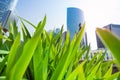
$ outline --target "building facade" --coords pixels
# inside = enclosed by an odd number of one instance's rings
[[[81,26],[84,22],[84,18],[83,11],[78,8],[70,7],[68,8],[67,9],[67,30],[71,31],[70,32],[71,38],[72,39],[75,33],[78,32],[81,27]]]
[[[17,2],[19,0],[0,0],[0,22],[2,25],[2,27],[7,28],[6,25],[8,21],[9,17],[14,10]]]
[[[110,31],[116,36],[119,38],[120,38],[120,25],[116,24],[110,24],[103,27],[104,28]],[[100,48],[105,48],[105,47],[101,41],[97,34],[96,35],[97,43],[97,47]]]
[[[76,33],[81,30],[81,28],[85,21],[84,18],[84,14],[82,10],[78,8],[73,7],[69,7],[68,9],[67,7],[67,30],[70,31],[70,39],[72,39],[75,34]],[[81,43],[81,45],[87,46],[87,35],[86,32]]]

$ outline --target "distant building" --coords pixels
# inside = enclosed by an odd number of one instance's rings
[[[70,39],[72,39],[75,34],[76,33],[81,30],[81,28],[85,21],[84,19],[84,15],[82,10],[78,8],[73,7],[69,7],[68,9],[67,7],[67,30],[70,31]],[[86,32],[81,43],[81,45],[87,46],[87,35]]]
[[[103,27],[104,28],[109,30],[118,37],[120,38],[120,25],[116,24],[110,24]],[[97,34],[96,35],[97,43],[97,47],[100,48],[105,48],[105,47],[101,41]]]
[[[8,23],[8,20],[10,16],[14,16],[13,15],[14,14],[11,15],[11,12],[12,14],[14,10],[17,2],[19,0],[0,0],[0,23],[2,23],[2,27],[7,28],[6,24]],[[14,18],[15,18],[16,17],[14,17]],[[10,19],[11,19],[11,18],[10,17]],[[12,18],[12,20],[13,20],[13,19]]]
[[[100,48],[102,49],[103,48],[105,48],[105,47],[101,41],[97,34],[96,35],[97,47],[97,48],[101,49]]]

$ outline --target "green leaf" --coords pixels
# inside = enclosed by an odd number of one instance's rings
[[[87,65],[85,71],[86,76],[91,73],[91,72],[93,68],[94,66],[95,68],[94,64],[95,66],[95,61],[98,54],[95,54],[94,57],[93,56],[91,60]]]
[[[5,63],[7,62],[8,56],[7,54],[2,61],[1,63],[0,61],[0,73],[2,72],[2,68],[3,70],[6,65]]]
[[[92,70],[91,72],[87,78],[87,80],[93,80],[96,76],[96,74],[99,70],[101,62],[100,62],[96,65],[95,66]]]
[[[102,69],[101,71],[101,65],[100,68],[99,68],[97,73],[96,74],[96,79],[98,79],[98,80],[102,78],[102,71],[101,73]]]
[[[46,68],[45,64],[47,63],[45,62],[46,60],[45,61],[46,57],[44,60],[43,55],[43,51],[42,44],[42,40],[40,39],[37,47],[35,52],[33,56],[33,60],[34,70],[34,79],[37,80],[45,80],[46,76],[45,73],[47,73],[43,70]],[[45,78],[44,76],[45,74]],[[40,76],[40,74],[41,74],[41,75]]]
[[[85,58],[85,60],[88,60],[89,58],[90,48],[90,44],[86,49],[87,53],[86,51]]]
[[[0,35],[0,39],[4,39],[10,41],[12,41],[10,39],[6,37],[1,34]]]
[[[106,47],[110,50],[113,55],[117,60],[120,65],[120,55],[119,57],[120,49],[120,39],[113,34],[109,31],[104,29],[97,28],[96,31],[101,40]]]
[[[16,21],[14,21],[13,28],[13,38],[15,39],[18,33],[18,27],[16,23]]]
[[[108,68],[109,68],[112,63],[113,65],[113,61],[109,61],[102,63],[101,68],[102,66],[102,76],[104,76],[108,70]]]
[[[36,29],[36,32],[40,31],[41,33],[46,23],[46,15],[43,20],[44,21],[41,21],[38,25]]]
[[[36,26],[29,21],[19,16],[20,19],[25,21],[25,22],[29,24],[34,28],[36,29]]]
[[[113,67],[112,64],[104,76],[104,78],[110,77],[112,73],[112,69]]]
[[[120,72],[118,72],[111,75],[111,76],[104,80],[119,80],[119,78]]]
[[[80,80],[85,80],[85,77],[83,65],[84,65],[86,61],[82,62],[72,73],[68,76],[67,80],[74,80],[78,75],[79,79]]]
[[[21,20],[22,32],[23,38],[25,42],[29,39],[31,38],[31,36],[28,30],[22,20]]]
[[[8,29],[9,33],[13,34],[13,25],[9,19],[8,24]]]
[[[84,33],[85,27],[85,23],[84,25],[78,34],[77,39],[76,40],[76,36],[74,36],[74,37],[70,45],[70,47],[69,45],[67,49],[69,50],[66,50],[65,54],[63,55],[57,66],[57,67],[50,80],[56,80],[54,79],[59,80],[63,79],[63,77],[66,71],[70,64],[70,63],[74,57],[77,52],[77,50],[79,46],[80,42],[82,39],[82,37]]]
[[[16,53],[17,49],[20,44],[20,34],[18,34],[11,48],[8,59],[7,70],[7,75],[9,72],[13,67],[15,63]]]
[[[36,32],[32,38],[28,40],[24,46],[23,51],[21,54],[21,55],[18,60],[17,60],[15,65],[13,65],[12,69],[11,67],[11,63],[10,65],[10,69],[8,66],[9,73],[8,71],[9,75],[8,73],[7,78],[9,80],[21,80],[24,74],[26,69],[27,69],[28,66],[35,51],[39,41],[41,34],[43,30],[44,24],[45,26],[46,19],[46,17],[43,21],[42,25],[41,26],[37,26],[39,27]],[[7,60],[10,62],[11,60],[12,59]],[[17,52],[15,51],[13,50],[13,52]],[[13,44],[15,45],[18,43]],[[11,49],[10,52],[12,52]],[[12,63],[14,61],[13,59]]]
[[[0,76],[0,80],[6,80],[6,76]]]
[[[0,54],[8,54],[10,52],[5,50],[0,50]]]
[[[26,43],[24,47],[23,52],[20,57],[16,63],[11,69],[10,71],[9,69],[9,76],[8,74],[7,79],[12,80],[21,80],[24,73],[32,57],[37,45],[39,40],[39,36],[34,36],[33,38]],[[17,70],[17,74],[16,72]]]

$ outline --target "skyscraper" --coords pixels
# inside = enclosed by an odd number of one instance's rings
[[[78,32],[81,27],[81,26],[84,22],[84,18],[83,11],[81,9],[73,7],[69,7],[68,9],[67,7],[67,30],[71,31],[70,32],[71,38],[72,39],[75,33]]]
[[[67,7],[67,30],[70,31],[70,39],[72,39],[76,32],[77,33],[80,29],[81,31],[81,28],[85,21],[84,19],[84,15],[82,10],[78,8],[73,7],[69,7],[68,9]],[[82,45],[86,46],[87,44],[87,36],[86,32],[84,36],[83,37],[83,41],[82,39],[81,45]]]
[[[2,23],[2,27],[6,27],[7,22],[11,13],[15,8],[16,4],[18,0],[0,0],[0,23]]]

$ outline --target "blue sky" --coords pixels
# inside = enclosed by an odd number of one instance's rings
[[[48,30],[60,27],[59,28],[64,24],[65,27],[64,28],[66,31],[66,13],[67,7],[77,7],[83,10],[84,12],[86,24],[86,29],[88,37],[88,42],[91,43],[92,49],[96,49],[96,42],[95,31],[96,27],[102,27],[106,25],[111,23],[120,24],[120,5],[119,7],[120,0],[23,0],[19,0],[17,6],[16,5],[16,9],[18,13],[19,16],[24,17],[24,18],[29,20],[35,24],[36,24],[41,20],[42,20],[45,14],[47,15],[47,23],[45,28]],[[32,30],[33,29],[29,28],[31,31],[32,33]]]

